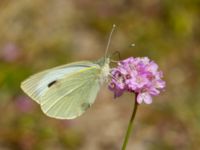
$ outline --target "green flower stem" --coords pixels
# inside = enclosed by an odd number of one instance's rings
[[[129,123],[126,133],[122,148],[122,150],[126,150],[127,144],[132,130],[134,118],[135,118],[136,113],[138,105],[136,98],[137,98],[137,94],[135,94],[135,101],[134,99],[135,103],[133,109],[133,110]]]

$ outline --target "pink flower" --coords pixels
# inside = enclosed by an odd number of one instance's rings
[[[20,58],[21,54],[21,48],[20,50],[18,46],[13,43],[6,43],[4,47],[0,48],[1,49],[0,54],[3,60],[7,62],[13,62]]]
[[[152,96],[155,96],[159,94],[161,90],[165,88],[165,81],[162,80],[163,75],[161,71],[158,71],[158,66],[154,61],[150,61],[149,58],[145,57],[141,58],[135,58],[131,57],[119,62],[117,67],[112,69],[112,77],[111,81],[109,85],[109,89],[114,92],[114,94],[115,98],[121,96],[125,91],[132,92],[136,94],[137,94],[137,101],[140,105],[143,101],[147,104],[151,104],[152,102]]]
[[[29,112],[33,111],[34,107],[32,101],[30,101],[28,97],[24,96],[19,96],[16,98],[16,102],[15,105],[16,103],[16,107],[19,111],[24,112]]]

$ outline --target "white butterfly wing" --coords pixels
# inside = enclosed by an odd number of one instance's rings
[[[21,87],[23,91],[35,101],[38,103],[40,103],[41,99],[42,96],[48,91],[50,87],[56,80],[64,78],[64,77],[67,78],[67,76],[75,72],[79,71],[88,67],[94,66],[98,67],[98,65],[88,61],[80,61],[82,62],[77,62],[57,67],[43,71],[32,76],[22,82]]]
[[[90,67],[89,67],[82,69],[82,70],[71,73],[63,78],[56,81],[55,84],[50,87],[41,98],[41,107],[44,113],[51,117],[62,119],[71,119],[75,118],[79,116],[87,110],[93,103],[100,88],[100,84],[99,80],[100,74],[100,66],[95,65]]]

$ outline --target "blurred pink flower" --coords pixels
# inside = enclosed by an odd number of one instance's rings
[[[109,89],[114,92],[115,97],[119,97],[120,96],[126,91],[135,93],[137,96],[137,101],[140,105],[143,101],[147,104],[153,103],[152,102],[152,96],[157,96],[160,92],[160,90],[164,89],[165,85],[165,81],[162,80],[163,75],[161,71],[158,71],[158,66],[154,61],[150,61],[149,58],[145,57],[141,58],[135,58],[131,57],[129,58],[119,62],[117,67],[113,69],[111,73],[112,75],[112,79],[110,84],[109,85]]]
[[[16,60],[20,57],[21,53],[19,48],[13,43],[7,43],[7,45],[6,43],[2,49],[1,47],[2,51],[1,49],[1,55],[2,59],[8,62],[12,62]]]
[[[24,96],[19,96],[18,98],[17,96],[15,103],[18,110],[22,112],[29,112],[33,110],[33,103],[32,102],[28,97]]]

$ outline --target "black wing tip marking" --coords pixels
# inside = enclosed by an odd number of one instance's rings
[[[51,82],[47,85],[49,88],[54,85],[57,81],[58,80],[55,80]]]

